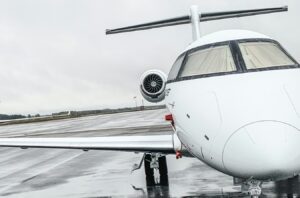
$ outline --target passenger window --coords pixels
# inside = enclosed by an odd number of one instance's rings
[[[174,80],[177,76],[180,69],[183,61],[184,59],[184,55],[183,55],[178,58],[177,59],[173,65],[170,71],[168,76],[168,80]]]
[[[280,66],[295,65],[296,63],[287,56],[284,52],[277,44],[269,42],[247,42],[243,43],[240,43],[239,46],[242,53],[243,58],[245,62],[247,69],[252,69],[263,68]]]
[[[186,63],[183,68],[181,72],[180,77],[184,77],[198,75],[218,73],[222,73],[227,72],[236,71],[236,67],[233,59],[231,51],[228,45],[224,45],[220,46],[212,46],[212,47],[196,51],[189,54],[188,54]]]

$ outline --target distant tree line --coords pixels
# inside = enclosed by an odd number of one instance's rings
[[[40,114],[37,114],[33,115],[29,114],[28,113],[27,118],[31,118],[40,117]]]
[[[0,120],[8,120],[17,119],[26,118],[26,116],[18,114],[8,115],[4,114],[0,114]]]
[[[64,111],[56,113],[52,113],[52,116],[57,116],[68,115],[71,117],[77,117],[90,115],[105,114],[120,113],[124,112],[128,112],[144,110],[149,110],[162,109],[167,107],[164,105],[156,105],[154,106],[145,106],[133,107],[129,107],[113,109],[109,109],[93,110],[74,111]]]
[[[52,113],[52,118],[58,116],[62,118],[65,117],[65,118],[70,117],[77,117],[90,115],[105,114],[120,113],[124,112],[128,112],[144,110],[147,110],[162,109],[167,107],[164,105],[156,105],[154,106],[147,106],[133,107],[129,107],[114,109],[108,109],[94,110],[74,111],[64,111],[56,113]],[[26,116],[19,114],[8,115],[6,114],[0,114],[0,120],[10,120],[26,118],[40,118],[38,117],[44,118],[39,114],[37,114],[33,115],[29,114]]]

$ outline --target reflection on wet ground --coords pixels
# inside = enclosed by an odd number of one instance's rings
[[[169,186],[146,187],[145,174],[143,169],[137,170],[131,174],[131,169],[134,163],[139,163],[143,153],[136,154],[123,152],[101,151],[94,151],[84,152],[80,150],[38,149],[29,149],[23,150],[15,148],[0,148],[0,196],[5,198],[50,197],[81,197],[85,198],[96,197],[209,197],[247,197],[249,196],[240,192],[241,188],[233,185],[232,177],[223,174],[211,168],[194,158],[183,158],[178,160],[172,155],[167,156],[167,160],[169,176]],[[0,127],[0,136],[7,136],[33,135],[40,136],[102,136],[123,134],[128,135],[141,134],[145,135],[163,133],[170,133],[170,126],[162,120],[166,110],[159,110],[155,111],[148,111],[89,117],[64,121],[57,121],[24,125],[6,126]],[[277,182],[268,182],[263,184],[263,197],[300,197],[300,182],[299,177],[283,181]]]
[[[300,181],[299,176],[296,176],[296,177],[280,181],[267,183],[265,184],[266,188],[265,190],[264,188],[264,195],[266,195],[266,197],[272,196],[275,197],[284,197],[291,198],[300,197]]]
[[[280,181],[274,182],[268,182],[263,185],[264,188],[263,193],[261,196],[262,198],[267,197],[274,197],[283,198],[281,197],[290,198],[296,198],[300,197],[300,181],[299,176],[296,176],[296,177]],[[226,197],[249,197],[248,193],[243,193],[238,191],[234,192],[213,192],[213,189],[206,189],[212,191],[202,192],[197,192],[193,195],[181,196],[184,197],[204,197],[202,198],[209,197],[213,198]],[[143,191],[143,195],[146,197],[171,197],[170,191],[170,187],[168,186],[161,186],[163,187],[157,186],[159,187],[148,187],[144,189],[143,188],[139,189],[134,187],[136,191],[137,190]]]

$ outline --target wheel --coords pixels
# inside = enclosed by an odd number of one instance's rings
[[[154,170],[150,167],[150,163],[152,158],[151,159],[151,154],[146,154],[144,160],[144,164],[146,179],[146,185],[149,186],[153,186],[155,185]]]
[[[163,156],[159,158],[159,167],[160,181],[160,185],[164,186],[168,186],[169,182],[168,184],[168,172],[167,165],[166,156]]]

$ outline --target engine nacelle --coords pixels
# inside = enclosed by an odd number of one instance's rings
[[[165,97],[165,93],[166,79],[167,79],[166,75],[162,72],[158,70],[148,70],[150,71],[146,71],[141,77],[140,82],[140,89],[141,93],[146,100],[150,102],[154,103],[162,101]]]

